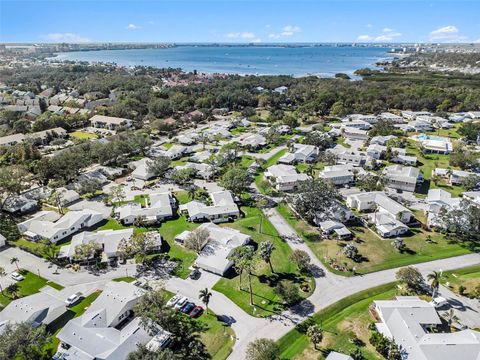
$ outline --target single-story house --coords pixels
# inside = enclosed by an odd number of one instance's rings
[[[346,165],[340,165],[326,166],[319,174],[319,178],[330,181],[334,184],[337,185],[343,186],[354,182],[354,178],[355,176],[354,172],[355,166],[348,164]]]
[[[290,165],[279,164],[270,166],[265,172],[265,178],[279,191],[290,191],[295,189],[302,181],[306,181],[311,178],[306,174],[297,172],[294,166]]]
[[[230,221],[239,218],[240,214],[240,210],[234,200],[230,191],[224,190],[210,193],[210,197],[213,205],[207,205],[199,201],[195,200],[179,206],[180,213],[188,215],[188,220],[194,222],[210,221],[216,223]]]
[[[168,192],[166,193],[157,193],[149,194],[149,198],[143,206],[139,203],[133,202],[122,205],[116,208],[114,216],[124,225],[131,225],[137,220],[141,221],[144,224],[157,224],[160,222],[173,216],[173,209],[176,205],[176,199]]]
[[[200,225],[198,229],[206,229],[209,234],[209,238],[203,247],[195,262],[197,266],[205,270],[222,276],[230,269],[233,264],[228,258],[237,247],[245,245],[249,243],[251,239],[250,236],[246,235],[235,229],[225,227],[221,227],[212,223],[207,223]],[[185,231],[175,237],[175,241],[183,245],[191,232],[189,231]]]
[[[109,116],[98,115],[94,115],[89,120],[92,126],[96,128],[103,128],[114,131],[121,127],[131,127],[132,123],[132,120],[124,118],[113,117]]]
[[[322,235],[329,236],[333,234],[336,238],[341,239],[350,239],[352,235],[352,234],[344,224],[332,220],[328,220],[319,223],[319,226],[322,231]]]
[[[409,227],[400,221],[393,217],[388,214],[380,213],[372,213],[368,216],[370,220],[375,226],[376,230],[381,236],[386,238],[398,236],[405,234],[409,231]]]
[[[392,165],[387,167],[383,170],[383,174],[387,181],[387,186],[392,187],[390,188],[406,191],[414,192],[417,184],[418,183],[424,180],[423,179],[418,168],[412,167],[407,167],[400,165]]]
[[[285,154],[279,159],[279,163],[289,164],[301,162],[311,162],[315,161],[318,156],[319,152],[318,148],[316,146],[304,144],[293,144],[293,152],[289,152]]]
[[[87,209],[77,211],[70,211],[61,217],[58,213],[51,211],[43,211],[39,212],[32,218],[18,224],[17,226],[21,234],[29,240],[38,241],[45,239],[53,243],[60,241],[77,232],[83,230],[90,228],[104,220],[102,213]]]

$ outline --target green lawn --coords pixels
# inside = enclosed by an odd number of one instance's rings
[[[166,243],[166,251],[172,260],[176,260],[179,264],[174,274],[184,279],[189,276],[190,271],[188,268],[192,265],[196,258],[196,254],[192,251],[186,249],[180,245],[176,244],[174,240],[175,236],[186,230],[194,230],[199,224],[188,222],[184,216],[181,216],[174,219],[163,222],[157,227],[134,227],[134,232],[139,233],[158,230]],[[128,227],[121,224],[113,219],[109,219],[107,223],[98,229],[99,230],[111,229],[116,230],[128,228]]]
[[[457,293],[459,292],[459,286],[464,286],[466,289],[464,294],[468,296],[473,296],[472,292],[473,292],[476,287],[480,286],[480,265],[477,265],[450,271],[443,272],[442,277],[441,283],[446,286],[447,286],[453,291]]]
[[[204,324],[207,328],[207,330],[199,336],[205,345],[208,352],[211,356],[213,360],[225,360],[232,351],[233,346],[235,342],[235,334],[231,327],[222,322],[217,319],[216,315],[210,311],[204,314],[197,320]]]
[[[44,349],[44,353],[50,357],[54,355],[58,349],[59,341],[56,336],[66,324],[66,323],[72,319],[82,315],[84,313],[94,300],[96,300],[101,293],[100,291],[96,291],[91,294],[83,299],[76,305],[72,307],[61,317],[56,320],[48,326],[48,329],[51,334],[51,341]]]
[[[23,297],[31,295],[37,293],[44,286],[48,285],[56,289],[62,289],[62,286],[53,282],[50,282],[36,274],[30,272],[26,270],[21,269],[20,272],[25,278],[24,280],[16,282],[19,286],[18,297]],[[3,294],[0,294],[0,305],[3,307],[7,306],[14,298],[3,288]]]
[[[332,350],[348,354],[355,349],[355,345],[351,344],[351,339],[356,337],[363,341],[366,345],[362,348],[362,352],[366,360],[373,360],[381,358],[369,343],[369,337],[368,324],[374,321],[367,310],[374,300],[390,299],[394,297],[396,292],[395,282],[383,285],[360,292],[345,298],[321,310],[312,316],[311,320],[308,320],[308,324],[313,323],[320,324],[324,332],[324,338],[321,344],[319,344],[319,350],[315,350],[309,339],[305,334],[305,329],[309,326],[304,323],[289,332],[278,340],[281,352],[280,359],[300,359],[304,360],[317,359],[325,359],[325,353],[320,350]]]
[[[82,131],[75,131],[68,134],[71,138],[72,137],[83,140],[97,139],[98,137],[96,134]]]
[[[163,146],[163,147],[168,150],[169,149],[175,144],[171,143],[165,143],[161,145]]]
[[[188,192],[186,191],[177,191],[179,192],[175,192],[175,194],[174,194],[179,204],[185,204],[191,201],[191,200],[188,195]]]
[[[135,278],[128,276],[124,276],[126,277],[121,277],[112,279],[112,281],[117,282],[124,282],[131,283],[136,280],[135,279]]]
[[[470,251],[458,244],[450,242],[443,234],[425,231],[419,228],[412,228],[413,235],[403,238],[408,250],[403,253],[398,252],[391,244],[392,239],[381,239],[376,233],[364,227],[350,227],[350,229],[361,242],[355,243],[361,255],[365,256],[365,261],[358,263],[345,257],[342,251],[341,242],[334,240],[319,240],[317,230],[302,220],[295,217],[287,205],[282,204],[277,207],[279,212],[304,240],[320,260],[332,271],[338,274],[349,276],[354,275],[350,272],[343,272],[335,270],[325,258],[334,260],[341,266],[345,266],[351,270],[354,266],[357,273],[364,274],[387,269],[466,254]],[[432,238],[432,243],[425,241],[429,234]]]
[[[224,294],[245,311],[250,314],[256,316],[268,316],[274,313],[281,311],[283,307],[281,300],[274,292],[274,287],[279,280],[286,279],[293,282],[298,285],[307,281],[310,283],[311,291],[313,291],[315,284],[313,279],[305,277],[299,274],[294,264],[289,259],[292,250],[279,236],[276,230],[267,218],[264,217],[260,209],[253,207],[241,207],[247,216],[234,222],[222,225],[223,226],[234,228],[242,232],[251,236],[252,240],[258,244],[269,239],[274,244],[275,248],[272,258],[273,268],[276,274],[272,274],[267,264],[262,261],[259,262],[252,280],[254,307],[250,306],[249,301],[249,294],[247,282],[247,276],[243,275],[242,280],[242,290],[239,290],[239,277],[235,276],[231,278],[224,277],[215,284],[214,289]],[[303,293],[303,297],[307,297],[310,293]],[[260,232],[260,225],[262,228]]]

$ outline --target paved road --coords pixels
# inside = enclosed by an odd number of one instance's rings
[[[281,150],[286,149],[286,146],[282,146],[284,145],[276,147],[275,148],[271,150],[267,153],[254,153],[248,152],[244,154],[252,157],[257,158],[267,160],[269,159]]]
[[[19,259],[18,266],[33,273],[38,274],[48,280],[53,281],[61,285],[66,287],[79,284],[92,283],[103,281],[107,282],[112,279],[128,275],[133,277],[136,273],[136,264],[128,264],[100,273],[92,273],[86,270],[76,271],[60,268],[57,271],[57,267],[52,265],[47,261],[31,254],[18,248],[10,247],[0,252],[0,266],[4,267],[8,274],[17,269],[15,266],[10,264],[10,259],[14,257]],[[8,276],[1,280],[3,286],[3,281],[7,281]]]
[[[300,306],[268,319],[262,319],[258,327],[251,326],[247,336],[242,336],[236,343],[228,360],[241,360],[245,358],[245,353],[248,343],[258,338],[268,338],[277,340],[293,328],[297,323],[302,321],[315,312],[340,300],[345,297],[366,289],[390,282],[395,280],[395,274],[399,269],[391,269],[355,277],[344,277],[333,274],[326,269],[311,251],[305,243],[294,241],[289,238],[296,234],[294,230],[275,209],[268,209],[264,212],[280,235],[286,237],[288,244],[294,249],[300,249],[306,251],[311,257],[313,264],[324,270],[326,276],[316,277],[316,288],[313,294]],[[462,256],[432,261],[414,265],[425,275],[435,270],[449,270],[479,264],[480,254],[470,254]]]

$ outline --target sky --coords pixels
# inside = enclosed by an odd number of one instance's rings
[[[414,43],[427,42],[480,42],[480,0],[295,0],[77,0],[0,0],[0,42],[68,42],[72,43],[93,42],[207,42],[241,43],[320,42],[408,42]]]

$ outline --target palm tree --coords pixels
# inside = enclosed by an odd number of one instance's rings
[[[455,314],[454,310],[453,309],[449,309],[448,311],[443,314],[443,317],[447,323],[450,327],[455,323],[456,323],[460,320],[459,319]]]
[[[10,260],[10,264],[15,264],[17,268],[18,272],[20,270],[18,265],[19,259],[16,257],[12,257]]]
[[[6,273],[4,268],[2,267],[0,267],[0,278],[4,277],[5,275],[6,277]],[[1,286],[1,282],[0,284],[0,292],[3,296],[3,287]]]
[[[12,298],[17,298],[19,293],[20,287],[17,283],[11,283],[6,289],[6,290],[10,295],[11,293]]]
[[[440,283],[441,277],[441,273],[437,271],[434,271],[426,276],[428,281],[429,279],[432,290],[432,298],[435,298],[436,293],[438,290]]]
[[[259,254],[261,259],[265,261],[270,267],[272,273],[274,273],[274,270],[271,262],[271,258],[272,254],[275,249],[275,247],[269,240],[262,242],[260,245],[260,250]]]
[[[197,192],[197,190],[195,186],[191,186],[191,188],[190,186],[187,193],[190,200],[194,200]]]
[[[209,292],[208,288],[204,288],[206,289],[200,290],[199,296],[200,300],[204,303],[206,308],[206,312],[208,313],[208,305],[212,294],[213,293]]]

